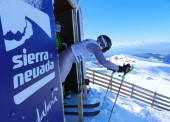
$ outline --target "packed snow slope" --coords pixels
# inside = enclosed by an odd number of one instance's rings
[[[85,117],[84,115],[84,122],[108,122],[110,115],[111,117],[110,122],[170,122],[170,112],[168,111],[158,110],[144,104],[136,100],[132,99],[128,97],[124,97],[120,96],[118,98],[115,106],[112,113],[111,112],[114,102],[115,102],[116,94],[115,94],[108,92],[105,101],[103,101],[105,96],[106,90],[102,88],[92,84],[90,84],[90,91],[88,94],[88,99],[85,100],[84,98],[83,102],[86,103],[91,103],[100,102],[101,104],[99,107],[91,109],[84,109],[84,111],[87,111],[100,110],[100,112],[98,115],[90,117]],[[67,115],[65,116],[66,122],[78,122],[78,116],[73,116]],[[77,104],[77,99],[78,101],[77,95],[75,95],[70,99],[66,99],[65,102],[75,104]],[[77,108],[73,108],[75,109],[66,109],[64,110],[71,111],[77,111]],[[103,108],[102,106],[103,104]]]

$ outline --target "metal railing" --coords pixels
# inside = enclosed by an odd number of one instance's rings
[[[119,94],[123,96],[128,96],[132,98],[143,102],[144,103],[149,105],[155,108],[161,109],[165,110],[170,111],[170,97],[165,96],[147,89],[141,87],[131,83],[124,81],[123,83]],[[86,69],[87,78],[89,78],[92,82],[92,83],[100,86],[104,88],[107,88],[109,83],[112,77],[106,74],[101,73],[94,70],[88,69]],[[115,78],[113,76],[111,84],[109,88],[110,91],[116,94],[118,93],[118,91],[121,81],[121,79]]]

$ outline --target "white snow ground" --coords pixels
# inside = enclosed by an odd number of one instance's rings
[[[148,59],[138,58],[133,56],[125,55],[115,55],[111,57],[110,56],[109,60],[117,64],[129,63],[134,65],[135,69],[125,78],[125,81],[127,81],[156,92],[170,97],[170,65],[168,64],[163,63],[156,59],[152,58]],[[113,112],[111,118],[110,122],[170,122],[170,111],[158,110],[146,105],[139,101],[126,97],[119,96]],[[101,104],[98,108],[94,108],[96,109],[100,109],[101,111],[97,116],[91,117],[84,117],[84,122],[108,122],[108,119],[111,113],[111,110],[115,100],[116,95],[112,93],[107,93],[107,98],[104,103],[102,108],[101,108],[106,91],[106,90],[98,86],[91,84],[91,89],[88,96],[88,99],[83,101],[85,103],[93,103],[99,101],[101,102]],[[104,73],[111,74],[111,72],[106,70],[106,69],[96,63],[96,61],[90,61],[86,63],[88,68],[90,67],[92,69],[100,71]],[[69,115],[65,116],[66,120],[66,122],[78,122],[78,117],[76,116],[67,116]],[[76,95],[75,95],[70,99],[65,101],[69,103],[73,103],[76,104],[78,100]],[[93,110],[93,109],[86,109],[83,111],[89,111]],[[73,111],[77,111],[77,109],[69,109],[70,111],[75,110]],[[117,73],[116,77],[120,77],[120,74]]]

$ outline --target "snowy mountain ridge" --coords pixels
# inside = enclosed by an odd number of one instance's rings
[[[139,57],[140,57],[153,61],[151,60],[155,61],[153,60],[158,61],[164,63],[170,64],[170,54],[165,54],[167,55],[163,54],[158,54],[148,53],[145,53],[141,54],[134,54],[134,56]]]

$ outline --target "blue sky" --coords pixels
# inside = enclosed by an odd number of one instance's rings
[[[156,42],[160,42],[169,41],[170,43],[170,0],[80,0],[82,11],[84,23],[83,22],[84,30],[84,38],[91,38],[96,39],[98,35],[103,34],[105,34],[111,37],[113,43],[122,44],[130,44],[130,43],[134,44],[138,43],[139,44],[143,43]]]

